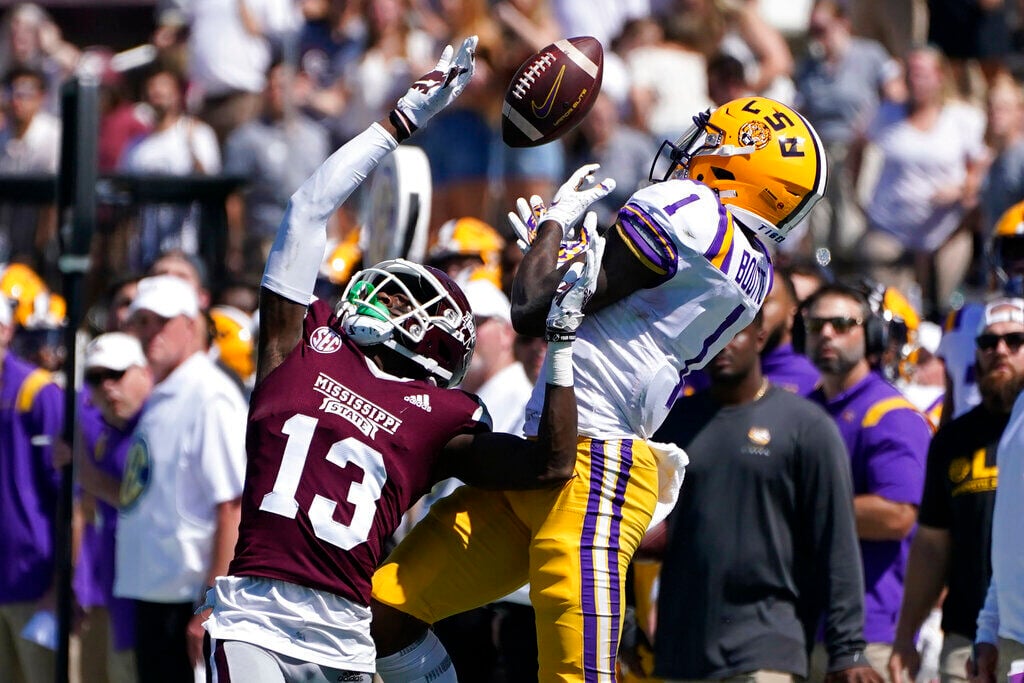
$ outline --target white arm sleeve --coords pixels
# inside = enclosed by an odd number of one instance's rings
[[[326,160],[291,197],[268,258],[261,285],[291,301],[305,305],[311,303],[317,275],[326,250],[326,228],[329,218],[376,167],[381,160],[397,148],[398,143],[383,127],[376,123],[344,145]]]

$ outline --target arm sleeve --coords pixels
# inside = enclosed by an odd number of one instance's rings
[[[864,582],[853,505],[852,485],[846,448],[836,426],[828,416],[823,413],[804,428],[800,443],[803,505],[809,543],[814,560],[815,601],[824,608],[825,642],[829,657],[828,672],[841,670],[863,661]]]
[[[326,247],[326,226],[329,218],[376,167],[382,158],[397,148],[397,141],[382,127],[376,123],[332,154],[291,197],[268,259],[261,285],[293,302],[307,306],[311,301],[316,279]]]
[[[999,620],[997,587],[994,575],[990,580],[983,607],[978,614],[975,642],[983,642],[998,645]]]

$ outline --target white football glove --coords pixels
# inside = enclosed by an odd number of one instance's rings
[[[605,245],[605,238],[597,234],[596,229],[588,229],[585,222],[584,228],[586,244],[584,260],[573,263],[564,275],[555,292],[546,321],[546,330],[545,339],[550,342],[568,342],[574,340],[576,331],[584,317],[583,310],[596,289]]]
[[[475,67],[475,55],[478,39],[475,35],[465,39],[456,55],[451,45],[446,46],[439,60],[433,70],[416,81],[402,98],[398,100],[395,111],[403,118],[409,135],[424,125],[433,116],[454,101],[463,91],[473,75]]]
[[[561,226],[564,241],[574,238],[573,229],[582,218],[592,204],[611,193],[617,187],[613,178],[607,178],[595,184],[594,172],[601,167],[597,163],[585,165],[575,171],[556,193],[551,206],[547,208],[542,220],[553,220]]]

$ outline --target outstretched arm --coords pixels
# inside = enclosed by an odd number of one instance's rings
[[[260,332],[257,375],[257,385],[278,366],[301,339],[304,313],[312,299],[314,286],[326,245],[326,228],[328,219],[388,154],[438,112],[457,98],[473,76],[477,37],[465,39],[457,55],[451,46],[446,47],[434,70],[417,80],[385,120],[375,123],[328,158],[291,198],[268,259],[262,283],[260,299]]]

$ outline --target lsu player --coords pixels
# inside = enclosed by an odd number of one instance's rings
[[[415,83],[388,118],[373,125],[330,157],[293,195],[268,260],[261,288],[258,369],[246,430],[247,465],[238,540],[227,576],[218,577],[205,598],[212,613],[204,625],[211,637],[210,670],[215,681],[371,681],[376,654],[370,635],[370,578],[404,511],[441,479],[453,476],[484,487],[558,486],[570,478],[576,450],[576,408],[571,383],[571,338],[582,317],[581,308],[596,282],[597,250],[591,250],[552,306],[552,329],[562,336],[569,367],[552,364],[543,426],[537,441],[491,432],[486,410],[475,396],[455,389],[469,364],[476,339],[472,311],[460,288],[441,271],[399,259],[383,262],[354,275],[337,310],[311,296],[325,248],[327,220],[388,153],[460,93],[472,75],[476,37],[470,37],[455,57],[449,45],[434,70]],[[450,660],[433,636],[420,641],[415,652],[431,663],[434,681],[454,681]]]
[[[384,681],[429,680],[429,672],[407,652],[432,622],[503,596],[529,581],[537,628],[541,681],[613,681],[623,608],[625,571],[659,503],[673,504],[686,460],[681,450],[649,441],[669,409],[687,372],[702,367],[754,318],[772,284],[772,268],[767,244],[779,244],[823,195],[827,171],[821,144],[811,126],[792,108],[762,97],[746,97],[701,114],[677,143],[664,143],[668,164],[656,183],[633,194],[609,229],[600,277],[574,344],[573,370],[579,410],[579,441],[574,479],[560,490],[509,492],[498,498],[466,486],[437,503],[377,571],[373,580],[375,642],[388,663],[377,668]],[[519,332],[543,334],[545,313],[575,246],[586,242],[594,221],[587,208],[612,190],[614,181],[595,182],[596,164],[580,168],[546,208],[537,197],[517,203],[521,214],[509,216],[527,250],[513,286],[513,319]],[[538,387],[528,405],[526,434],[538,433],[542,392]]]

